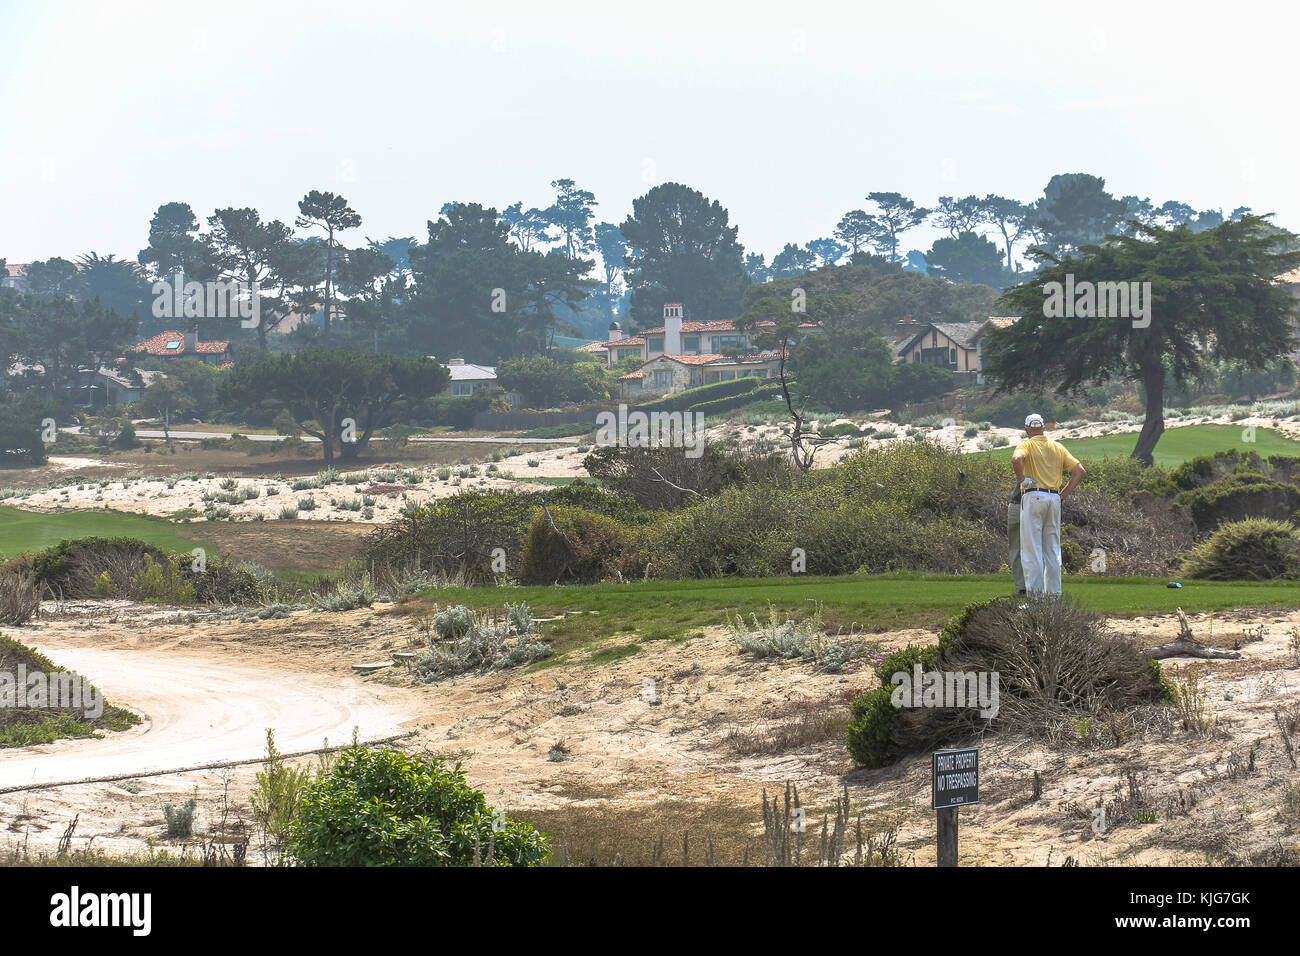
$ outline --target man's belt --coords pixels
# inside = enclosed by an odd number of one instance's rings
[[[1029,490],[1032,492],[1039,492],[1056,495],[1059,495],[1059,489],[1034,488]]]

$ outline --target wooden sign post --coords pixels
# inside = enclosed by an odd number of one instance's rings
[[[958,807],[978,803],[978,748],[934,752],[932,756],[932,805],[937,815],[937,865],[941,867],[954,867],[958,865]]]

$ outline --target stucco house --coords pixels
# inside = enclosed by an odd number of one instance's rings
[[[739,329],[734,320],[690,321],[683,303],[670,302],[663,305],[664,324],[629,336],[624,334],[618,321],[611,323],[607,340],[587,344],[576,350],[601,356],[607,368],[627,358],[637,358],[647,361],[663,355],[712,356],[751,350],[753,332]],[[809,332],[819,329],[817,322],[802,323],[799,329]],[[774,324],[766,321],[756,327],[761,330]]]

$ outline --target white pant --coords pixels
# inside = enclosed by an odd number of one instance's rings
[[[1062,591],[1060,541],[1060,496],[1042,491],[1028,491],[1022,495],[1020,529],[1021,555],[1025,584],[1027,593],[1060,595]]]

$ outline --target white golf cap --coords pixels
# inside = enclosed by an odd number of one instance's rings
[[[1025,427],[1044,427],[1044,418],[1039,414],[1033,413],[1025,418]]]

